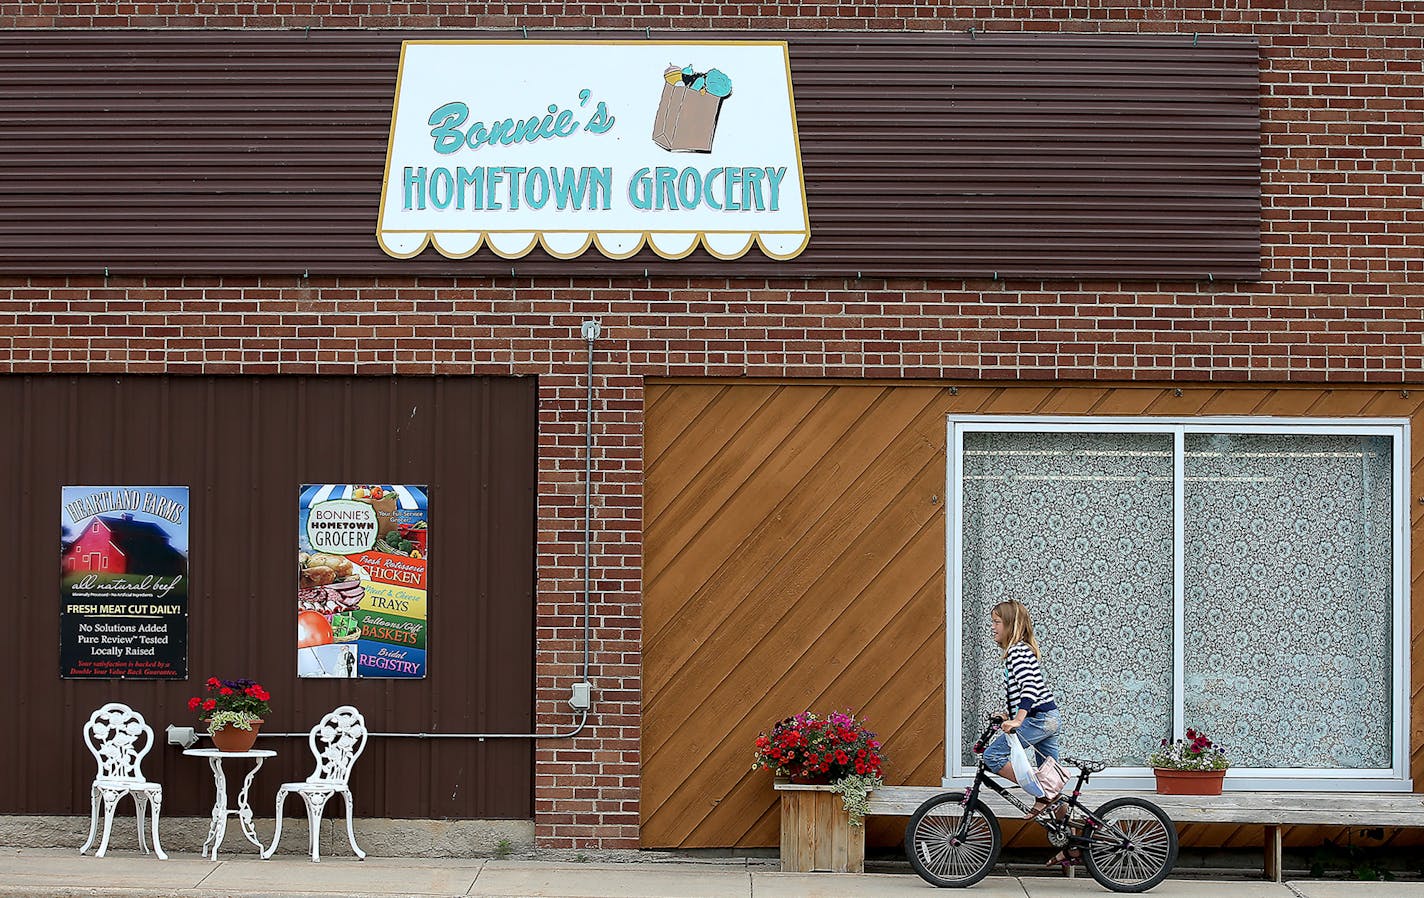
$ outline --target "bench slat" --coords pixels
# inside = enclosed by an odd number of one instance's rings
[[[1424,827],[1424,796],[1412,793],[1343,793],[1227,792],[1220,796],[1185,796],[1163,795],[1148,791],[1089,790],[1081,796],[1085,804],[1095,808],[1115,797],[1129,795],[1143,797],[1163,808],[1176,823],[1212,823]],[[886,786],[869,795],[869,814],[877,816],[908,816],[928,797],[949,790],[925,786]],[[1021,816],[1021,812],[996,794],[981,792],[989,807],[1000,817],[1010,819]]]

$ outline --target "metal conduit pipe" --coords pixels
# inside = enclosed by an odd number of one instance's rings
[[[592,546],[593,409],[594,393],[594,345],[601,332],[601,322],[597,319],[583,321],[581,332],[587,346],[586,434],[584,479],[583,642],[582,680],[572,686],[569,703],[579,714],[577,725],[567,732],[543,733],[449,733],[369,732],[370,737],[429,739],[566,739],[578,735],[586,726],[591,707],[591,588]],[[189,747],[197,741],[196,733],[189,728],[169,726],[168,743]],[[290,738],[307,737],[309,732],[278,733],[260,732],[258,738]]]

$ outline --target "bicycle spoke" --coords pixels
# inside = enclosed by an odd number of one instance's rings
[[[1094,832],[1090,840],[1089,850],[1098,866],[1110,879],[1125,885],[1137,884],[1152,879],[1167,865],[1170,852],[1170,836],[1156,817],[1138,818],[1108,816]]]
[[[919,858],[926,868],[935,874],[947,878],[960,878],[976,873],[989,861],[993,847],[993,838],[986,821],[977,815],[971,816],[965,827],[963,815],[948,812],[923,817],[915,834],[915,848]],[[958,838],[962,825],[965,833],[957,845],[952,842]]]

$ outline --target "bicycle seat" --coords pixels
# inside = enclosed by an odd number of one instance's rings
[[[1068,766],[1075,767],[1086,773],[1090,774],[1100,772],[1106,769],[1109,765],[1103,762],[1094,760],[1076,758],[1065,756],[1063,759],[1063,763]]]

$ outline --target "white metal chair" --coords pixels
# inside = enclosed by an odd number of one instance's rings
[[[303,782],[286,783],[280,786],[276,798],[276,825],[272,845],[260,855],[265,861],[275,853],[281,836],[284,804],[289,793],[299,793],[306,806],[309,824],[310,851],[313,862],[319,862],[319,827],[326,802],[337,793],[342,794],[345,804],[348,837],[352,850],[358,858],[364,859],[366,855],[355,842],[352,818],[352,794],[348,784],[352,768],[365,746],[368,734],[363,716],[354,706],[342,705],[326,715],[309,733],[309,745],[318,762],[314,773]]]
[[[145,816],[149,802],[153,804],[151,822],[153,852],[159,859],[168,859],[159,841],[159,822],[162,800],[162,785],[145,780],[140,768],[142,761],[153,745],[153,732],[141,714],[123,703],[108,703],[93,713],[84,728],[83,739],[98,763],[99,770],[91,788],[91,827],[88,839],[80,850],[83,855],[93,844],[97,828],[99,805],[102,798],[105,815],[103,835],[95,857],[103,857],[107,849],[116,805],[125,794],[133,797],[136,807],[139,847],[148,854],[145,838]]]

